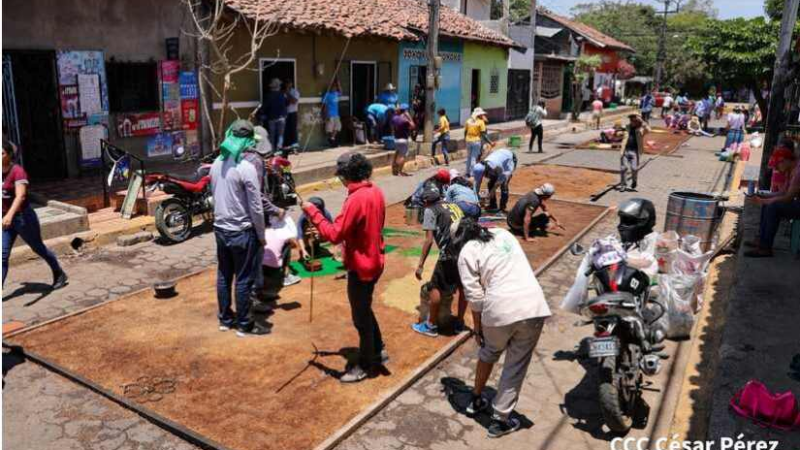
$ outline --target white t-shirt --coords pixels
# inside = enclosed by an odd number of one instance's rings
[[[289,99],[293,99],[297,102],[293,103],[288,103],[287,108],[287,113],[298,113],[298,108],[300,97],[300,92],[295,88],[293,88],[288,91],[287,96]]]
[[[728,124],[732,130],[740,130],[744,128],[745,122],[745,118],[744,114],[740,113],[736,114],[737,113],[730,113],[727,118]]]
[[[663,107],[668,109],[671,108],[671,107],[673,103],[673,99],[672,97],[668,95],[669,96],[664,97],[663,102]]]
[[[262,264],[269,267],[276,268],[282,267],[284,262],[282,256],[283,248],[289,240],[297,238],[297,228],[295,223],[290,217],[286,216],[283,220],[278,220],[275,216],[270,219],[270,226],[265,229],[265,238],[266,244],[264,247],[264,254]]]

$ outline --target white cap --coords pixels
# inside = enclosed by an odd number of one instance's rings
[[[555,187],[551,184],[550,183],[546,183],[541,186],[540,187],[535,189],[534,192],[535,193],[540,196],[546,196],[548,197],[554,195],[555,191]]]
[[[450,178],[451,180],[460,176],[460,172],[456,169],[450,169],[449,174],[450,174]]]

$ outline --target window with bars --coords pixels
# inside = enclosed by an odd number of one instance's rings
[[[160,108],[158,75],[156,62],[126,62],[108,61],[106,65],[110,113],[127,112],[158,111]]]
[[[541,90],[541,97],[547,99],[553,99],[562,95],[562,89],[563,73],[562,66],[558,65],[551,65],[545,64],[542,69]]]
[[[496,71],[493,71],[490,77],[490,94],[498,94],[500,89],[500,77],[499,72],[495,70]]]

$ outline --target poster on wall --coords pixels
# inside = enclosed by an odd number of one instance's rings
[[[81,166],[96,167],[101,164],[101,140],[108,139],[108,131],[106,127],[102,125],[88,125],[80,128],[79,134],[79,138],[81,149]]]
[[[158,112],[148,112],[144,113],[130,113],[117,115],[117,133],[119,137],[149,136],[160,132],[161,126],[161,114]]]
[[[62,116],[65,119],[70,119],[81,118],[82,116],[80,109],[79,101],[78,86],[76,85],[65,85],[60,87],[60,93]]]
[[[186,137],[185,132],[181,131],[172,133],[172,155],[174,160],[180,160],[184,158],[186,149],[185,146],[186,141]]]
[[[162,124],[163,131],[172,131],[181,129],[181,106],[180,85],[179,81],[180,75],[180,65],[179,61],[161,61],[159,64],[159,69],[162,99],[162,111],[163,115]]]
[[[200,145],[198,134],[197,130],[190,130],[185,133],[186,136],[185,141],[185,150],[189,152],[190,157],[195,158],[199,158],[201,150]]]
[[[88,116],[103,114],[102,102],[100,94],[99,77],[97,74],[77,74],[78,86],[79,102],[82,113]]]
[[[195,72],[181,72],[179,78],[180,90],[182,130],[196,130],[198,125],[199,117],[199,90],[197,82],[197,76]]]
[[[65,50],[57,52],[56,59],[61,109],[65,132],[75,132],[89,125],[108,125],[109,108],[107,83],[104,60],[104,55],[102,51],[78,51]],[[97,164],[91,159],[83,158],[81,165],[86,166],[93,166]]]
[[[146,153],[148,158],[167,156],[172,154],[172,133],[158,133],[149,139],[146,145]]]

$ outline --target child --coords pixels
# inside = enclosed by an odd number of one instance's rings
[[[607,129],[602,131],[600,137],[601,143],[610,144],[620,143],[624,140],[625,134],[625,129],[622,124],[621,120],[617,120],[614,124],[613,128]]]
[[[327,250],[323,249],[320,244],[320,240],[316,229],[307,217],[305,213],[301,213],[297,223],[297,237],[304,252],[310,252],[317,258],[327,254]],[[324,200],[318,197],[312,197],[307,200],[313,204],[322,212],[326,219],[332,222],[333,218],[330,212],[326,209]]]
[[[297,238],[297,227],[292,219],[285,215],[283,219],[276,216],[270,216],[270,226],[265,229],[265,242],[262,263],[262,268],[264,283],[264,297],[272,300],[277,299],[281,288],[299,283],[301,278],[289,272],[289,264],[291,260],[291,251],[293,247],[300,252],[300,256],[304,259],[308,256]]]
[[[431,155],[437,165],[439,164],[436,158],[436,147],[438,143],[442,143],[442,152],[445,161],[445,165],[449,166],[449,155],[447,147],[450,140],[450,124],[444,108],[440,108],[437,112],[439,116],[439,122],[435,131],[439,133],[439,134],[435,141],[433,142]]]

